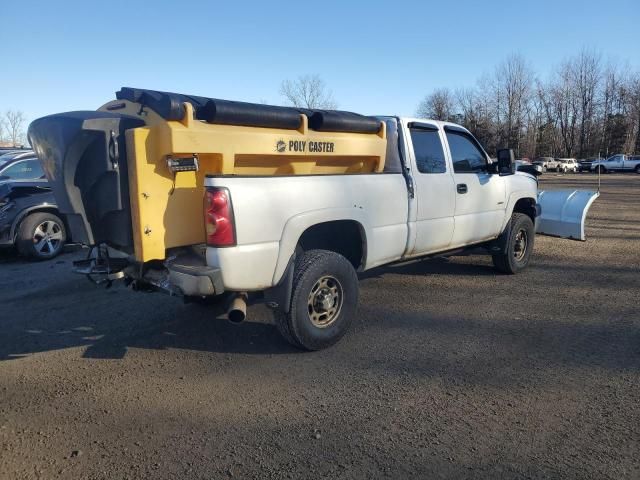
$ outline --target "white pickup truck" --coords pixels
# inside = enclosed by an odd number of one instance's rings
[[[414,118],[357,116],[329,111],[327,123],[335,116],[334,130],[362,132],[369,127],[370,133],[324,133],[332,127],[318,123],[316,134],[307,129],[306,122],[315,112],[303,111],[301,126],[296,122],[300,114],[246,104],[230,105],[199,97],[123,89],[121,96],[96,112],[74,112],[36,119],[28,132],[75,237],[97,247],[93,256],[77,267],[88,275],[104,274],[108,281],[124,277],[136,288],[152,287],[187,297],[229,297],[228,319],[244,321],[247,301],[264,301],[274,310],[277,328],[288,342],[307,350],[322,349],[336,342],[345,334],[355,314],[358,301],[358,273],[389,263],[435,255],[453,255],[472,250],[492,256],[496,270],[511,275],[527,267],[532,254],[536,229],[547,234],[584,239],[584,215],[597,194],[590,192],[550,192],[538,199],[536,171],[515,171],[512,151],[500,150],[494,162],[468,130],[452,123]],[[205,140],[218,133],[238,145],[268,135],[272,124],[285,125],[263,157],[236,155],[235,169],[252,162],[261,173],[262,157],[277,163],[277,174],[200,173],[197,160],[219,166],[221,156],[205,155]],[[283,160],[303,161],[310,151],[324,171],[349,160],[344,152],[362,150],[366,138],[383,148],[384,168],[368,173],[283,174]],[[200,151],[178,159],[167,155],[167,164],[150,164],[149,157],[141,157],[143,149],[153,150],[151,130],[143,125],[154,120],[161,126],[159,142],[188,140],[178,151]],[[195,246],[178,235],[195,225],[187,203],[201,189],[181,187],[180,178],[204,181],[204,210],[196,213],[204,222],[205,241]],[[145,261],[140,244],[149,248],[172,237],[179,248],[166,249],[166,257]],[[138,187],[152,177],[165,185],[162,195],[154,194],[153,185]],[[145,214],[133,252],[130,228]],[[194,136],[208,127],[201,118],[223,124]],[[143,137],[138,145],[134,134],[123,140],[124,132],[138,131]],[[231,121],[265,128],[228,127]],[[176,166],[172,182],[166,165]],[[334,141],[308,141],[321,135]],[[153,119],[153,105],[164,118]],[[174,204],[164,207],[167,198],[175,198]],[[164,227],[163,238],[153,238]],[[125,162],[129,157],[128,184]],[[113,112],[126,109],[127,116]],[[221,116],[225,106],[229,117]]]
[[[277,325],[287,339],[305,348],[313,349],[325,347],[342,336],[355,312],[358,295],[356,271],[363,271],[392,262],[474,246],[485,247],[498,270],[505,273],[517,273],[528,265],[533,247],[536,218],[539,214],[536,177],[529,174],[499,174],[497,165],[489,163],[488,156],[468,131],[455,124],[402,117],[399,121],[403,169],[397,173],[365,175],[264,177],[208,176],[205,182],[211,197],[223,190],[227,203],[232,204],[236,246],[225,248],[207,247],[207,265],[219,267],[225,289],[237,291],[265,290],[283,284],[291,289],[290,300],[278,301]]]
[[[605,160],[594,161],[591,165],[591,170],[599,173],[618,172],[634,172],[640,174],[640,156],[629,156],[622,154],[618,154],[610,157]]]

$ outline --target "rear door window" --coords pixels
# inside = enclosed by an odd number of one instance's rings
[[[446,173],[446,162],[441,141],[437,130],[417,128],[410,128],[411,139],[418,171],[421,173],[431,174]]]

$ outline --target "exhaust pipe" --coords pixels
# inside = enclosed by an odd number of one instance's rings
[[[243,292],[237,294],[233,299],[231,303],[227,312],[227,316],[229,321],[233,323],[239,323],[243,322],[246,318],[247,296],[247,292]]]

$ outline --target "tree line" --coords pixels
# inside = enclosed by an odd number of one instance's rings
[[[585,50],[567,59],[553,69],[547,80],[540,80],[522,55],[513,54],[496,66],[492,74],[481,76],[474,86],[453,90],[447,87],[436,89],[425,97],[418,107],[417,116],[454,122],[464,125],[478,138],[490,153],[499,148],[508,147],[514,149],[517,157],[534,158],[540,156],[588,158],[623,153],[633,154],[640,151],[640,72],[610,61],[606,63],[600,54],[589,50]]]

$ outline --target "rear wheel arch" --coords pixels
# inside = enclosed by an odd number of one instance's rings
[[[339,226],[344,224],[336,222],[351,222],[356,225],[361,244],[361,253],[360,266],[365,266],[367,257],[367,240],[370,230],[366,209],[341,208],[308,211],[294,216],[287,220],[283,227],[281,237],[279,241],[279,250],[273,277],[273,285],[279,284],[286,275],[287,267],[295,258],[296,252],[301,252],[304,247],[309,248],[309,241],[304,241],[305,245],[301,247],[300,242],[305,235],[308,237],[313,229],[317,229],[319,225],[331,224]]]
[[[358,278],[352,264],[343,256],[331,251],[314,249],[302,252],[296,257],[292,293],[286,301],[286,308],[277,308],[274,313],[276,326],[281,335],[293,346],[307,350],[317,350],[329,347],[338,341],[348,330],[356,311],[358,300]]]
[[[299,237],[297,245],[297,250],[303,251],[318,250],[323,250],[335,252],[345,257],[352,265],[357,270],[365,266],[366,260],[367,247],[366,236],[366,232],[362,224],[356,220],[348,219],[341,220],[333,220],[312,225],[305,229]]]

